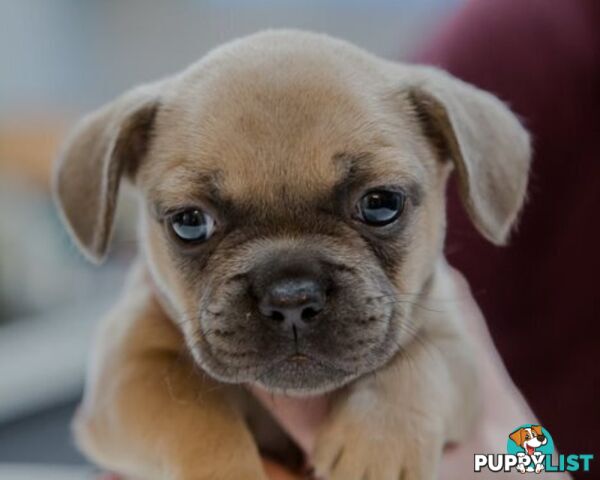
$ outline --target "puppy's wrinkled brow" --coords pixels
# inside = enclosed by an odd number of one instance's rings
[[[220,195],[221,183],[220,179],[221,175],[219,171],[191,172],[186,169],[179,169],[178,171],[170,172],[161,182],[157,187],[151,190],[149,196],[152,200],[154,213],[158,216],[162,216],[175,209],[199,204],[208,204],[219,209],[224,209],[228,206],[228,202]]]
[[[395,186],[397,184],[402,187],[411,199],[414,205],[420,205],[423,195],[423,189],[419,182],[412,178],[405,178],[399,179],[396,173],[390,179],[390,172],[380,172],[373,166],[375,163],[375,154],[368,152],[364,152],[355,154],[342,152],[333,155],[333,160],[340,172],[342,172],[339,180],[336,184],[335,189],[336,196],[342,196],[375,182],[381,180],[380,186],[385,187]]]
[[[333,155],[332,159],[336,168],[340,173],[340,178],[336,184],[335,191],[341,193],[353,191],[357,187],[368,183],[373,177],[367,166],[374,157],[373,153],[365,152],[356,153],[340,152]]]

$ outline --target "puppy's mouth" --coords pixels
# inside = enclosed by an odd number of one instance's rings
[[[275,394],[296,395],[316,395],[330,391],[356,377],[356,373],[329,362],[304,353],[295,353],[264,367],[262,373],[258,375],[253,383]]]
[[[255,384],[273,393],[293,395],[302,395],[323,393],[334,389],[358,376],[360,369],[342,362],[333,360],[321,353],[301,350],[296,346],[281,347],[281,351],[268,356],[260,355],[257,350],[237,351],[230,352],[220,348],[216,348],[208,342],[202,345],[196,345],[192,350],[194,358],[201,367],[218,380],[228,383],[238,383]]]
[[[222,331],[219,336],[204,334],[190,347],[197,362],[205,371],[218,380],[228,383],[257,385],[273,393],[301,396],[319,394],[334,390],[375,369],[387,361],[394,353],[397,323],[393,321],[394,311],[390,310],[388,314],[378,319],[379,327],[376,335],[366,331],[364,338],[353,338],[334,328],[325,328],[312,334],[285,337],[275,333],[261,330],[248,335],[247,327],[236,332]],[[373,317],[368,317],[363,321],[374,323]]]
[[[305,362],[310,361],[310,357],[308,355],[301,353],[297,353],[289,356],[286,360],[289,362],[301,364]]]

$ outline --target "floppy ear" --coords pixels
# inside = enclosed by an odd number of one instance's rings
[[[536,434],[537,435],[541,435],[543,434],[541,425],[532,425],[531,428]]]
[[[152,84],[135,89],[82,119],[65,143],[56,165],[53,186],[56,199],[66,226],[84,254],[94,262],[99,262],[104,258],[111,233],[120,179],[123,173],[133,176],[140,161],[147,151],[154,119],[159,103],[160,84]]]
[[[409,96],[413,103],[425,132],[443,156],[452,160],[457,170],[461,197],[468,214],[479,232],[492,242],[499,245],[505,244],[525,198],[527,181],[531,158],[531,150],[529,136],[517,119],[501,101],[492,95],[465,83],[435,68],[416,67],[410,80]]]
[[[509,438],[514,441],[517,445],[522,446],[523,440],[523,434],[524,430],[523,429],[519,429],[509,435]]]

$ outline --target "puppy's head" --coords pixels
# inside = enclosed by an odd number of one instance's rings
[[[530,155],[528,136],[502,102],[435,69],[387,63],[345,43],[323,36],[293,32],[274,32],[255,35],[220,48],[178,76],[133,91],[84,119],[65,147],[56,175],[56,191],[67,225],[85,253],[94,260],[102,259],[107,247],[120,178],[126,178],[141,192],[140,231],[144,253],[156,282],[176,312],[189,348],[200,366],[224,382],[254,382],[274,391],[313,393],[332,389],[381,366],[403,347],[419,328],[412,313],[441,254],[445,228],[444,191],[449,171],[456,166],[465,207],[480,232],[496,244],[504,243],[524,198]]]

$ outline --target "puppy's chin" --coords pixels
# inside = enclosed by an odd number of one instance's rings
[[[272,393],[296,396],[305,396],[316,395],[329,392],[342,386],[357,377],[356,373],[348,372],[338,367],[325,363],[313,358],[303,356],[298,358],[292,357],[280,361],[265,369],[263,373],[259,375],[253,383]]]
[[[203,370],[217,380],[226,383],[256,385],[271,393],[292,396],[309,396],[323,394],[337,389],[350,382],[361,375],[362,371],[356,370],[352,372],[327,362],[302,354],[292,354],[287,357],[270,362],[265,362],[258,365],[241,367],[225,365],[217,359],[209,359],[197,349],[194,352],[194,357]]]

